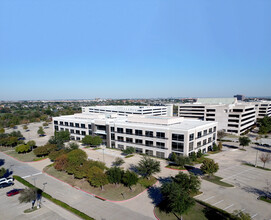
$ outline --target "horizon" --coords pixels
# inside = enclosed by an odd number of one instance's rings
[[[15,0],[0,2],[0,77],[1,81],[0,94],[0,100],[68,100],[93,99],[98,96],[104,99],[148,99],[162,97],[233,97],[233,94],[243,94],[247,97],[271,97],[271,78],[271,28],[271,1],[238,1],[230,0],[226,2],[200,1],[189,2],[173,0],[165,2],[161,0],[139,1],[131,1],[117,0],[113,2],[108,0],[104,2],[83,0],[79,2],[68,0],[52,1]]]

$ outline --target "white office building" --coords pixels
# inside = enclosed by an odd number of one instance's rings
[[[94,106],[82,107],[82,113],[116,113],[119,115],[144,115],[163,116],[173,116],[173,105],[167,105],[163,106]]]
[[[255,104],[251,103],[243,102],[241,103],[237,102],[236,98],[198,98],[197,102],[193,103],[181,104],[178,105],[178,116],[181,117],[199,119],[206,121],[214,121],[218,122],[218,130],[224,130],[228,133],[231,133],[239,135],[244,132],[256,123],[256,108]]]
[[[172,152],[174,152],[179,155],[188,155],[192,152],[197,152],[200,148],[204,153],[212,149],[213,145],[216,141],[217,126],[217,122],[210,122],[192,119],[187,119],[175,117],[136,115],[121,116],[116,114],[89,114],[84,113],[53,118],[54,130],[57,131],[66,130],[70,132],[71,139],[80,140],[86,135],[98,135],[102,137],[106,146],[112,148],[125,149],[128,147],[134,147],[137,153],[141,153],[162,158],[168,158]]]
[[[252,102],[252,104],[255,104],[256,108],[256,118],[259,119],[263,118],[265,116],[271,117],[271,101],[260,101],[258,102]]]

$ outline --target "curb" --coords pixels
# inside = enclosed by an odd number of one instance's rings
[[[153,213],[154,215],[157,220],[161,220],[156,216],[155,212],[155,208],[154,206]]]
[[[31,161],[25,162],[27,161],[22,161],[14,157],[3,152],[0,153],[2,153],[9,157],[10,157],[20,162],[25,163],[33,163],[42,161],[48,159],[48,157],[37,161]]]
[[[94,197],[98,198],[102,200],[114,203],[117,203],[126,202],[136,198],[142,194],[146,191],[151,187],[152,187],[158,183],[159,181],[157,180],[153,185],[148,188],[147,188],[140,193],[133,197],[126,200],[117,201],[113,200],[110,200],[97,195],[86,191],[84,190],[71,185],[72,184],[66,183],[66,182],[55,177],[49,174],[44,171],[41,172],[43,173],[62,182],[76,189],[91,195]]]

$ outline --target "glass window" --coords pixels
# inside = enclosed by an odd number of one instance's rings
[[[194,146],[194,142],[190,142],[189,145],[189,151],[192,151]]]
[[[142,136],[143,134],[142,130],[135,130],[135,135]]]
[[[197,134],[197,138],[200,138],[202,136],[202,132],[198,132]]]
[[[133,139],[131,138],[126,138],[126,142],[131,143],[133,143]]]
[[[190,134],[189,137],[189,141],[195,140],[194,139],[194,134]]]
[[[165,143],[161,142],[156,142],[156,146],[160,148],[164,148],[165,147]]]
[[[58,124],[58,121],[54,121],[54,124]]]
[[[81,128],[85,128],[85,124],[81,124]]]
[[[132,129],[128,129],[127,127],[126,132],[128,134],[132,134],[132,132],[133,134]]]
[[[183,152],[184,145],[183,144],[183,143],[176,142],[172,142],[172,150],[177,151]]]
[[[153,141],[150,141],[146,140],[145,143],[146,146],[153,146]]]
[[[78,127],[79,129],[79,123],[75,123],[75,127]]]
[[[149,137],[153,137],[153,131],[145,131],[145,136]]]
[[[123,133],[123,128],[117,128],[117,132],[119,133]]]
[[[172,140],[180,141],[184,141],[184,135],[182,134],[172,134]]]
[[[156,137],[159,138],[165,138],[165,133],[163,132],[156,132]]]
[[[207,130],[204,130],[204,135],[207,135]]]
[[[86,135],[86,132],[85,131],[81,131],[82,136],[83,135]]]
[[[73,127],[74,127],[74,123],[70,122],[70,126]]]
[[[124,141],[124,138],[119,136],[118,137],[118,141]]]
[[[138,144],[142,144],[144,142],[140,139],[135,139],[135,142]]]
[[[68,122],[65,122],[65,126],[68,126]]]

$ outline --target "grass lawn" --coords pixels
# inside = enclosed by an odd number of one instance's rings
[[[218,185],[220,185],[226,187],[234,187],[234,186],[228,183],[227,183],[220,180],[224,178],[222,178],[217,176],[208,177],[207,176],[203,177],[204,180],[214,183]]]
[[[0,146],[0,151],[3,152],[11,150],[14,150],[16,148],[14,147],[8,147]]]
[[[222,216],[216,213],[216,211],[212,210],[211,209],[200,204],[196,202],[196,204],[189,210],[187,214],[182,215],[183,219],[184,220],[201,220],[216,219],[220,219],[222,220],[227,219]],[[155,215],[161,220],[178,220],[178,219],[174,214],[170,213],[168,214],[164,212],[161,212],[158,207],[155,207]]]
[[[260,200],[270,203],[271,203],[271,198],[268,198],[264,196],[260,196],[259,199]]]
[[[244,165],[257,168],[268,171],[271,171],[271,169],[262,167],[260,166],[258,166],[254,167],[256,166],[250,163],[242,163],[242,165]]]
[[[22,153],[21,154],[17,153],[14,149],[14,151],[10,151],[4,152],[7,154],[19,160],[25,162],[29,162],[43,159],[46,157],[39,158],[41,157],[36,157],[36,156],[33,151],[32,151],[28,153],[24,153],[26,154]]]
[[[179,166],[172,164],[171,165],[167,165],[166,168],[168,168],[180,170],[186,170],[186,168],[182,166]]]
[[[104,191],[101,190],[101,188],[92,187],[87,180],[83,179],[79,180],[80,179],[75,179],[72,175],[68,175],[66,172],[62,171],[58,171],[52,166],[44,168],[45,172],[73,186],[75,186],[83,190],[94,194],[101,197],[105,198],[109,200],[119,201],[126,200],[133,197],[137,195],[146,189],[146,187],[142,186],[144,185],[148,186],[153,185],[156,181],[157,180],[153,177],[149,180],[139,180],[141,181],[143,185],[139,183],[137,185],[133,186],[132,187],[132,191],[127,187],[126,187],[121,184],[117,185],[117,186],[113,184],[108,184],[104,186]]]

